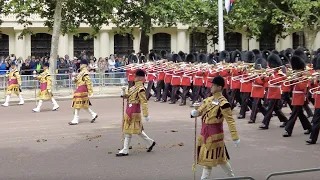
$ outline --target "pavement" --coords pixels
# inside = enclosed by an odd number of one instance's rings
[[[122,145],[121,136],[122,98],[101,98],[92,100],[92,109],[100,115],[95,123],[90,123],[90,116],[84,111],[80,111],[80,123],[74,127],[67,124],[73,117],[71,105],[71,101],[58,101],[61,108],[57,111],[51,111],[52,106],[50,102],[44,102],[41,113],[33,113],[32,109],[36,106],[34,102],[28,102],[21,106],[12,103],[10,107],[0,107],[1,120],[0,125],[0,180],[94,180],[98,179],[107,180],[193,180],[192,166],[193,162],[194,130],[194,119],[190,119],[190,107],[181,107],[176,104],[168,104],[149,101],[150,121],[144,123],[145,132],[157,142],[153,152],[147,153],[144,141],[137,136],[133,136],[131,144],[133,148],[128,157],[114,157]],[[258,180],[264,180],[269,173],[281,171],[319,167],[320,157],[320,144],[306,145],[305,141],[309,137],[303,133],[300,122],[296,124],[292,137],[286,138],[282,137],[283,129],[279,128],[280,123],[276,116],[272,118],[269,130],[259,130],[258,126],[262,119],[262,115],[258,113],[257,124],[247,124],[249,113],[247,111],[247,119],[236,120],[237,127],[241,141],[239,147],[235,148],[231,140],[227,124],[225,124],[226,144],[231,158],[230,163],[236,176],[251,176]],[[320,172],[312,172],[303,174],[274,177],[272,180],[319,180]],[[222,169],[218,167],[213,169],[212,178],[221,178],[226,176]],[[201,175],[201,167],[197,166],[196,178],[199,180]],[[240,108],[236,108],[233,112],[235,119],[238,114]],[[286,107],[284,111],[288,117],[290,112]],[[198,123],[198,134],[201,123]]]

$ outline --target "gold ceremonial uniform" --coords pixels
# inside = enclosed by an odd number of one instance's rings
[[[143,127],[141,119],[141,110],[144,117],[148,117],[148,105],[146,97],[146,91],[144,86],[143,85],[142,81],[136,81],[134,86],[133,86],[129,89],[128,93],[125,94],[125,98],[127,98],[127,105],[126,112],[124,118],[124,128],[123,133],[126,134],[140,134],[143,129]]]
[[[73,95],[73,99],[72,106],[74,109],[87,108],[89,108],[89,104],[90,106],[91,104],[89,100],[89,95],[93,95],[93,91],[92,82],[88,72],[87,68],[83,68],[76,78],[74,79],[77,88]]]
[[[52,82],[50,74],[48,69],[47,69],[35,78],[40,81],[40,90],[38,94],[38,98],[41,100],[48,100],[52,98],[52,93],[50,92],[49,94],[48,90],[51,90]]]
[[[199,116],[202,116],[202,124],[201,133],[198,139],[198,164],[205,166],[209,166],[214,167],[219,164],[223,164],[227,163],[227,157],[224,139],[223,122],[226,118],[233,141],[239,139],[237,133],[235,122],[232,116],[232,111],[229,103],[225,97],[223,96],[221,92],[217,92],[210,97],[204,100],[204,104],[199,107]]]
[[[17,95],[19,95],[21,91],[19,87],[19,84],[20,86],[22,82],[21,81],[21,77],[18,70],[16,68],[14,69],[13,69],[9,72],[8,77],[8,86],[7,90],[6,95],[11,95],[13,93]]]

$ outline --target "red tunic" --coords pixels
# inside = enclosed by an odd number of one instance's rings
[[[181,84],[179,85],[184,86],[191,86],[191,85],[193,74],[192,72],[187,70],[187,71],[184,72],[184,74],[182,74]]]
[[[203,78],[204,74],[201,70],[198,70],[195,74],[193,81],[193,85],[196,86],[203,86],[204,76]]]
[[[308,82],[306,81],[305,81],[294,85],[292,93],[292,105],[295,106],[300,106],[304,105],[304,103],[306,99],[306,94]]]
[[[319,87],[313,90],[314,94],[311,96],[313,97],[315,101],[314,106],[316,109],[319,108],[320,108],[320,86],[317,86]]]
[[[269,86],[267,95],[267,99],[281,99],[281,84],[283,83],[279,82],[287,78],[284,74],[279,74],[278,72],[274,72],[274,74],[270,76],[269,81],[273,80],[272,79],[276,79],[277,77],[277,80],[274,80],[271,82],[273,85],[267,85]]]
[[[229,83],[228,79],[231,75],[231,71],[229,70],[222,70],[221,72],[220,70],[220,74],[219,72],[220,76],[222,76],[224,78],[225,84],[224,88],[227,88],[225,89],[229,88]]]
[[[265,78],[261,79],[263,78],[257,77],[253,82],[252,86],[251,97],[254,98],[264,98],[265,91],[265,87],[264,86],[265,82],[267,82],[267,79]]]
[[[205,87],[210,88],[212,87],[212,81],[214,78],[215,77],[219,75],[219,73],[217,71],[210,69],[209,70],[207,73],[207,78],[205,82]]]
[[[240,89],[241,85],[240,80],[232,80],[232,79],[231,77],[230,89]],[[238,69],[234,68],[232,71],[232,77],[234,77],[242,74],[240,70],[239,72]]]
[[[182,72],[179,70],[174,70],[173,73],[171,81],[171,85],[174,86],[180,86],[181,82],[181,80]]]
[[[172,71],[167,71],[165,72],[164,83],[171,83],[172,75]]]
[[[135,79],[135,77],[136,69],[133,69],[131,68],[126,71],[128,81],[129,81],[133,82]]]
[[[157,76],[155,71],[154,70],[150,68],[148,71],[147,76],[147,80],[150,81],[155,81]]]
[[[250,93],[252,89],[252,80],[244,82],[240,81],[241,84],[240,91],[241,92],[243,92]],[[249,76],[246,74],[242,77],[245,78]]]

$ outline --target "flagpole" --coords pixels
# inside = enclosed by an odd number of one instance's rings
[[[219,35],[219,41],[218,39],[219,46],[219,50],[220,52],[224,50],[225,50],[224,32],[224,28],[223,15],[223,0],[218,0],[218,19]]]

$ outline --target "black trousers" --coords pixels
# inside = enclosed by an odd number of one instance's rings
[[[164,91],[164,82],[165,81],[161,80],[157,82],[156,91],[157,92],[156,97],[156,98],[159,102],[161,99],[162,94],[161,91]]]
[[[184,104],[185,106],[186,102],[187,96],[191,88],[191,86],[183,86],[182,89],[183,89],[182,96],[181,104]]]
[[[267,111],[265,107],[263,105],[262,107],[261,98],[253,98],[252,108],[251,112],[250,119],[251,120],[254,122],[255,122],[257,113],[260,112],[265,116]]]
[[[311,130],[311,123],[308,121],[307,117],[303,114],[303,106],[293,106],[292,114],[291,115],[286,125],[285,130],[290,134],[292,134],[293,129],[296,121],[297,119],[298,116],[302,125],[304,130],[308,130],[307,129]]]
[[[172,103],[174,103],[179,99],[179,95],[181,95],[181,92],[179,90],[180,86],[172,86],[171,97],[171,99],[170,99]]]
[[[165,83],[164,90],[162,96],[162,100],[166,102],[167,101],[167,97],[171,94],[172,87],[170,83]]]
[[[286,102],[289,106],[292,111],[293,106],[292,108],[292,101],[290,97],[290,92],[283,92],[282,97],[281,98],[283,102]]]
[[[154,85],[154,81],[149,81],[147,86],[146,93],[146,97],[148,101],[151,96],[151,88],[156,94],[155,86]]]
[[[229,99],[229,95],[227,94],[229,94],[229,90],[224,88],[222,92],[223,96],[227,99]]]
[[[313,116],[313,113],[309,106],[307,101],[305,101],[303,107],[303,108],[306,112],[308,116],[309,117]]]
[[[231,105],[231,109],[233,109],[236,105],[236,103],[234,103],[235,100],[241,104],[242,104],[241,99],[240,93],[240,89],[231,89],[230,92],[231,90],[231,94],[228,100],[230,105]]]
[[[133,81],[128,81],[128,85],[129,89],[135,85],[135,82]]]
[[[319,136],[320,126],[320,108],[316,108],[318,109],[315,109],[314,114],[312,121],[313,122],[312,129],[310,136],[311,141],[313,142],[317,142],[318,136]]]
[[[249,105],[250,108],[252,108],[252,102],[250,98],[250,93],[248,92],[242,92],[241,94],[241,98],[242,100],[240,112],[239,114],[245,117],[246,111]]]
[[[211,90],[211,88],[205,87],[205,98],[207,98],[211,96],[212,95]]]
[[[194,84],[192,91],[192,104],[199,100],[200,93],[201,89],[202,86],[195,86]]]
[[[270,120],[272,116],[273,110],[276,114],[276,115],[280,121],[281,122],[287,122],[288,120],[281,110],[282,104],[280,99],[268,99],[268,104],[266,113],[262,122],[267,127],[269,126]]]

